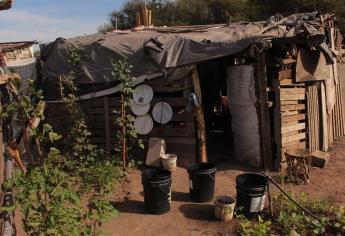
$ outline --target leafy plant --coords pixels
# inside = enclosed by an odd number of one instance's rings
[[[296,232],[303,235],[343,235],[345,232],[345,222],[342,221],[343,213],[342,208],[338,208],[333,206],[328,202],[324,200],[311,200],[306,193],[301,193],[298,199],[300,204],[307,209],[318,216],[320,220],[315,219],[311,216],[305,213],[301,210],[294,204],[288,200],[284,195],[278,195],[275,199],[275,208],[278,213],[277,218],[277,227],[281,233],[286,234],[292,231]]]
[[[117,119],[117,123],[118,127],[116,135],[116,144],[115,151],[122,153],[122,161],[125,168],[127,167],[127,163],[129,158],[131,158],[131,152],[133,148],[139,146],[140,148],[144,148],[143,141],[139,139],[136,131],[134,125],[135,118],[128,112],[133,102],[134,84],[134,77],[130,75],[132,66],[125,60],[121,60],[116,63],[112,62],[112,67],[111,76],[113,80],[120,82],[121,87],[121,110],[119,113],[120,117]]]
[[[27,173],[16,172],[14,179],[6,182],[3,187],[10,188],[15,187],[16,200],[23,214],[23,220],[24,229],[28,235],[96,235],[99,231],[99,227],[105,218],[118,215],[111,203],[111,194],[125,175],[118,159],[108,157],[103,150],[90,143],[90,134],[82,111],[76,101],[77,88],[75,80],[79,73],[79,66],[82,48],[77,47],[72,51],[70,62],[73,70],[67,75],[60,78],[60,92],[70,119],[67,138],[63,140],[61,135],[55,133],[51,125],[41,122],[40,126],[34,128],[32,134],[36,141],[36,154],[40,156],[40,161],[35,163],[29,168]],[[44,119],[42,105],[42,93],[31,87],[27,90],[19,93],[21,102],[13,100],[1,112],[1,116],[11,120],[19,120],[23,125],[34,118]],[[59,150],[59,146],[64,148]]]
[[[22,209],[24,217],[23,222],[24,228],[28,235],[80,235],[81,225],[82,221],[80,207],[80,198],[69,181],[69,176],[58,168],[51,165],[51,162],[60,154],[58,150],[52,148],[48,155],[46,162],[41,166],[30,169],[26,175],[18,174],[15,180],[15,184],[18,188],[16,198]]]
[[[242,215],[237,215],[237,219],[239,220],[240,228],[240,235],[245,236],[264,236],[269,235],[271,225],[271,221],[264,221],[262,217],[260,216],[258,216],[258,220],[259,221],[255,222],[250,221],[247,219]]]

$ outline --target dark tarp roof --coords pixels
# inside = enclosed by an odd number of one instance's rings
[[[103,34],[98,34],[67,39],[60,38],[46,46],[41,52],[42,78],[42,85],[48,100],[57,99],[56,91],[59,76],[66,74],[70,71],[71,67],[68,61],[72,49],[76,44],[83,47],[81,66],[82,73],[77,80],[81,94],[101,90],[115,85],[107,82],[106,78],[109,74],[112,60],[116,61],[125,56],[133,67],[133,76],[147,75],[173,68],[193,64],[242,52],[254,43],[267,43],[266,39],[302,37],[305,41],[315,46],[322,45],[321,49],[328,55],[328,59],[332,61],[331,54],[325,44],[326,38],[320,31],[320,18],[316,11],[315,13],[296,14],[273,21],[273,16],[268,22],[239,22],[226,25],[193,26],[153,28],[140,31],[121,31]]]

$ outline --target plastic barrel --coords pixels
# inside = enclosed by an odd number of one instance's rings
[[[246,173],[241,175],[237,176],[236,180],[237,200],[237,207],[239,207],[243,213],[247,218],[255,218],[258,214],[262,212],[265,203],[266,191],[268,181],[267,177],[259,174],[251,173]]]
[[[209,163],[194,163],[187,167],[187,169],[189,176],[189,185],[190,199],[195,202],[208,202],[214,199],[214,195],[215,183],[216,165]]]
[[[153,169],[149,170],[143,171],[142,176],[142,182],[144,190],[144,198],[145,212],[151,214],[162,214],[167,212],[170,210],[171,200],[171,188],[172,180],[170,171],[157,169]]]

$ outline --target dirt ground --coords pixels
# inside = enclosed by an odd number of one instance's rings
[[[120,216],[110,220],[103,225],[105,230],[112,235],[120,236],[145,235],[155,236],[161,235],[174,236],[178,235],[181,236],[218,235],[216,236],[228,235],[236,226],[232,223],[225,223],[216,221],[213,216],[213,202],[202,204],[193,203],[189,201],[188,188],[188,176],[186,170],[179,167],[173,175],[172,194],[173,199],[172,204],[172,208],[170,212],[159,216],[145,214],[143,200],[143,191],[141,180],[140,171],[135,171],[132,177],[132,181],[129,187],[130,194],[127,200],[115,203],[116,208],[121,212]],[[305,192],[309,194],[311,198],[322,198],[327,199],[336,204],[345,204],[345,186],[344,182],[345,166],[345,138],[335,144],[330,152],[332,157],[328,167],[324,169],[313,168],[311,178],[311,183],[307,185],[293,186],[285,185],[285,188],[290,190],[296,193],[301,192]],[[254,170],[244,169],[239,165],[228,163],[219,165],[216,177],[216,195],[236,195],[235,184],[235,180],[236,176],[244,172]],[[279,192],[272,186],[275,195]]]

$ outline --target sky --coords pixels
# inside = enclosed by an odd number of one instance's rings
[[[57,37],[62,37],[66,38],[88,34],[97,33],[97,28],[108,21],[108,15],[113,10],[120,9],[125,0],[15,0],[11,10],[0,11],[0,42],[35,40],[46,42],[54,41]]]

